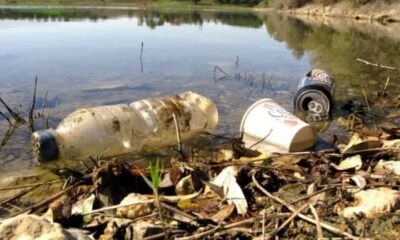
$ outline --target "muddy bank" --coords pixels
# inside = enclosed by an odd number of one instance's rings
[[[288,10],[286,11],[292,14],[309,15],[314,15],[324,17],[341,17],[350,18],[358,20],[364,19],[378,21],[386,23],[393,22],[400,22],[400,3],[387,4],[377,1],[377,2],[357,7],[349,3],[338,3],[327,6],[320,4],[309,4],[300,8]]]

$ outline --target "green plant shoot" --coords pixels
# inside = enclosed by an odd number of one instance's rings
[[[159,159],[158,157],[154,166],[153,165],[150,161],[149,168],[151,178],[151,182],[146,176],[142,174],[142,176],[149,187],[152,188],[153,192],[157,195],[158,195],[158,189],[161,179],[161,173],[160,168]]]

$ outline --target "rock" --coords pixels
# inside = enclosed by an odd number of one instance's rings
[[[374,189],[370,189],[365,191],[361,191],[353,195],[357,203],[357,205],[353,207],[348,207],[343,210],[342,215],[346,218],[353,218],[357,216],[364,216],[368,218],[372,218],[394,211],[400,207],[400,192],[389,188],[378,188]]]
[[[85,240],[91,238],[84,236],[80,235],[79,237],[73,234],[62,228],[60,224],[50,222],[38,216],[34,215],[21,215],[4,220],[0,226],[0,239],[31,240],[35,239],[42,240],[50,239],[55,240]]]
[[[99,240],[107,240],[120,239],[123,231],[131,222],[131,220],[127,219],[121,219],[115,218],[109,221],[108,222],[106,228],[105,228],[103,233],[99,238]],[[133,239],[131,238],[125,238],[128,239]]]
[[[155,225],[149,222],[143,221],[139,221],[135,223],[134,224],[134,240],[140,240],[145,238],[146,237],[158,234],[163,232],[164,231],[162,227],[160,226]],[[165,237],[160,237],[160,239],[163,239]]]
[[[139,204],[126,207],[121,207],[117,209],[116,213],[118,217],[133,219],[150,214],[153,212],[154,207],[153,203],[143,203]],[[131,193],[123,199],[120,204],[123,205],[137,203],[148,201],[149,199],[142,195],[135,193]]]

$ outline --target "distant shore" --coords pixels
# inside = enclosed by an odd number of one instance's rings
[[[0,0],[0,8],[99,8],[122,9],[151,8],[167,8],[193,10],[220,10],[243,11],[254,11],[258,12],[275,11],[274,9],[265,7],[261,4],[253,7],[240,5],[228,4],[220,4],[216,3],[212,0],[204,0],[197,3],[193,1],[178,1],[174,0],[170,1],[166,0],[142,1],[96,0],[7,0]],[[338,3],[329,5],[315,4],[308,4],[299,8],[276,10],[278,12],[296,15],[304,15],[325,18],[345,18],[357,20],[362,20],[377,21],[383,23],[387,23],[400,22],[400,2],[396,3],[388,4],[377,1],[377,2],[365,4],[359,6],[355,6],[350,3]]]
[[[356,7],[348,3],[338,3],[330,5],[325,6],[320,4],[310,4],[300,8],[292,9],[285,11],[292,14],[301,15],[308,15],[324,17],[328,17],[351,18],[357,20],[367,20],[383,22],[383,23],[400,22],[400,3],[387,4],[378,1],[376,2],[367,4]]]
[[[170,1],[166,0],[144,1],[117,1],[111,0],[105,1],[97,0],[70,0],[68,1],[56,0],[0,0],[0,7],[7,8],[30,8],[28,7],[37,8],[49,8],[53,7],[68,8],[100,8],[123,9],[150,8],[164,8],[185,9],[196,10],[194,9],[209,10],[215,9],[228,10],[242,10],[251,11],[252,7],[238,5],[226,4],[218,4],[208,0],[203,2],[196,4],[192,1]]]

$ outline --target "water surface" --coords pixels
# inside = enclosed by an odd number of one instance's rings
[[[304,21],[287,16],[246,12],[235,12],[141,9],[0,9],[0,96],[13,106],[24,112],[28,111],[32,96],[34,77],[39,77],[37,109],[40,113],[46,90],[48,94],[43,111],[50,114],[50,125],[55,127],[62,118],[77,108],[108,104],[125,103],[144,98],[161,96],[191,90],[208,96],[218,105],[220,121],[215,133],[232,136],[238,133],[240,120],[247,107],[256,100],[263,97],[271,97],[288,109],[292,111],[292,98],[299,80],[309,70],[316,67],[326,69],[337,77],[337,106],[351,98],[362,98],[362,87],[372,96],[385,83],[388,73],[391,77],[390,92],[394,95],[399,94],[398,74],[356,62],[357,57],[388,65],[398,66],[400,45],[399,30],[388,31],[380,26],[349,23],[335,23],[325,24],[312,20]],[[24,168],[35,168],[30,147],[30,131],[23,127],[15,131],[11,138],[3,140],[0,155],[3,173]],[[5,135],[8,123],[0,118],[1,134]],[[222,78],[225,74],[214,70],[217,65],[233,77]],[[38,120],[38,128],[45,127]]]

